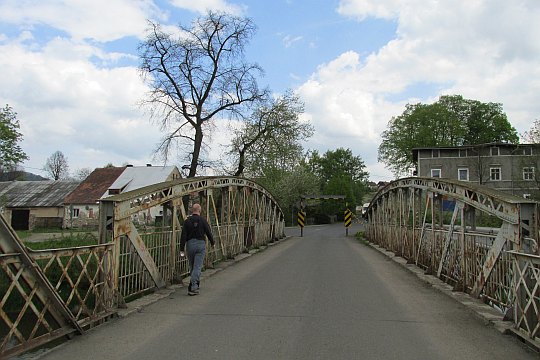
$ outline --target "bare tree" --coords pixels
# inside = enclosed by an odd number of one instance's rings
[[[535,200],[540,200],[540,177],[538,173],[540,169],[540,154],[537,152],[540,148],[540,119],[536,119],[533,123],[529,131],[526,131],[521,135],[524,140],[529,143],[534,144],[530,157],[528,157],[527,161],[522,162],[522,167],[529,167],[530,171],[532,171],[532,180],[534,180],[535,186],[535,191],[532,195]]]
[[[179,25],[180,33],[175,35],[164,31],[159,24],[150,22],[146,40],[138,46],[141,59],[140,71],[143,77],[148,83],[151,89],[147,97],[141,103],[150,109],[151,118],[161,126],[161,130],[166,133],[156,150],[166,161],[175,145],[190,147],[187,157],[190,162],[189,177],[195,176],[201,163],[201,148],[203,144],[204,133],[208,128],[204,125],[216,116],[226,114],[230,116],[241,115],[255,102],[266,97],[269,91],[259,89],[256,76],[262,74],[262,69],[256,64],[247,63],[244,59],[244,47],[255,32],[255,27],[251,20],[222,13],[211,12],[195,20],[190,28]]]
[[[526,131],[522,134],[521,135],[524,140],[529,143],[538,144],[540,144],[540,119],[536,119],[531,127],[529,131]]]
[[[69,168],[67,159],[61,151],[56,151],[48,158],[45,165],[43,169],[55,180],[59,180],[67,178],[69,174]]]
[[[80,168],[75,171],[74,178],[81,181],[86,179],[90,174],[93,170],[90,168]]]
[[[304,105],[296,95],[289,91],[283,96],[266,102],[257,108],[250,117],[245,119],[241,127],[235,133],[232,141],[230,154],[232,155],[237,166],[234,175],[239,176],[243,175],[247,165],[250,169],[250,176],[262,176],[263,174],[255,174],[255,169],[261,170],[270,165],[278,166],[283,169],[288,168],[292,169],[298,162],[303,150],[300,141],[308,138],[313,135],[313,127],[308,123],[300,121],[299,116],[304,111]]]

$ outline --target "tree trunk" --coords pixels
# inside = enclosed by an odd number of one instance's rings
[[[203,134],[202,129],[200,124],[199,123],[195,129],[195,138],[193,156],[191,162],[190,169],[188,177],[190,178],[196,176],[197,170],[203,138]]]
[[[235,176],[242,176],[245,166],[245,149],[244,149],[240,151],[239,162],[238,167],[234,175]]]

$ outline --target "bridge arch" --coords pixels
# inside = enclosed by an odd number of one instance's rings
[[[111,316],[128,301],[156,289],[181,281],[188,273],[187,259],[180,256],[181,227],[189,206],[198,201],[211,226],[217,247],[207,252],[206,267],[212,267],[215,262],[226,259],[284,237],[284,215],[275,198],[263,187],[254,181],[236,177],[199,177],[160,183],[109,197],[100,201],[99,224],[99,244],[59,249],[33,250],[27,248],[0,212],[0,340],[0,357],[16,355],[69,334],[81,333]],[[140,221],[140,214],[159,214],[161,222]]]
[[[276,200],[266,189],[254,181],[237,177],[197,177],[160,183],[102,199],[100,206],[100,243],[115,242],[120,260],[116,267],[117,274],[115,287],[119,291],[120,299],[132,296],[155,287],[163,287],[178,280],[189,272],[186,259],[179,256],[179,248],[182,224],[187,215],[189,206],[196,201],[201,204],[204,216],[208,219],[216,241],[216,247],[208,253],[205,266],[211,266],[215,262],[241,253],[252,247],[256,247],[284,237],[284,217],[283,212]],[[161,208],[162,225],[148,228],[137,223],[138,215],[146,213],[157,207]],[[129,269],[140,269],[134,272]]]
[[[432,274],[452,285],[457,290],[463,291],[481,299],[504,312],[515,321],[516,327],[525,331],[531,336],[540,335],[539,306],[540,272],[539,242],[539,206],[537,202],[512,196],[484,186],[457,181],[435,178],[410,177],[393,181],[377,193],[372,200],[367,211],[366,236],[368,240],[425,269],[426,273]],[[487,220],[484,225],[480,220]]]

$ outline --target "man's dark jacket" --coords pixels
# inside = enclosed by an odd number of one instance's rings
[[[184,248],[187,241],[194,239],[204,240],[205,234],[213,247],[215,244],[209,225],[206,219],[197,214],[193,214],[186,219],[183,225],[182,230],[180,247],[181,251],[184,251]]]

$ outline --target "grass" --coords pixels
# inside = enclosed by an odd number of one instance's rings
[[[21,231],[16,231],[16,233],[19,238],[23,240],[30,237],[33,233],[32,231],[24,230],[19,230]]]
[[[364,231],[358,231],[355,235],[356,239],[360,242],[365,245],[368,245],[369,243],[365,237],[365,235]]]
[[[34,250],[53,249],[94,245],[98,244],[98,238],[90,233],[70,233],[72,234],[64,235],[61,237],[56,237],[51,239],[38,242],[26,242],[25,245],[29,248]]]

